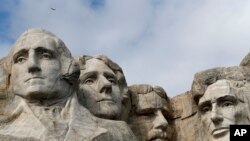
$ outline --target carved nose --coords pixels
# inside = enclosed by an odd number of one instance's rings
[[[37,59],[38,59],[35,55],[35,53],[31,51],[29,55],[28,62],[28,71],[29,73],[33,73],[36,72],[41,71],[41,68],[40,67]]]
[[[213,107],[212,105],[211,119],[214,124],[218,124],[223,121],[223,116],[219,111],[219,110],[215,104]]]
[[[154,128],[157,129],[166,129],[168,125],[168,122],[167,121],[160,110],[159,109],[156,113],[156,117],[153,123],[154,124]]]
[[[111,93],[112,89],[112,83],[105,77],[104,76],[100,76],[99,83],[98,82],[99,88],[99,92],[102,93]]]

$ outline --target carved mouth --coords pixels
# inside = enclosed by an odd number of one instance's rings
[[[228,132],[229,131],[229,127],[219,127],[221,128],[217,128],[212,131],[212,135],[215,136],[219,136]]]
[[[150,137],[148,141],[162,141],[160,140],[165,141],[166,141],[167,137],[167,133],[166,132],[163,132],[155,134],[151,137]]]
[[[105,98],[107,99],[101,99],[96,102],[115,102],[111,99]]]
[[[30,80],[37,79],[43,79],[45,78],[41,77],[35,76],[37,77],[32,77],[25,80],[25,82],[26,82]]]

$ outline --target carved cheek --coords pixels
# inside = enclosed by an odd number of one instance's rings
[[[97,91],[93,88],[95,86],[91,85],[83,85],[81,89],[82,92],[81,92],[84,96],[84,97],[90,101],[94,101],[97,100],[98,95]]]
[[[211,116],[211,111],[210,111],[202,115],[201,116],[201,120],[204,126],[208,128],[209,124],[211,124],[212,120],[211,122],[211,118],[212,114]]]
[[[122,98],[120,90],[118,86],[112,86],[112,99],[113,99],[118,102],[119,101],[121,101],[121,96]]]

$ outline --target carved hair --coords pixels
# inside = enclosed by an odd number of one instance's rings
[[[248,67],[230,67],[226,68],[224,67],[220,67],[218,68],[210,69],[200,72],[196,73],[194,78],[191,90],[191,92],[193,96],[193,98],[196,104],[198,104],[199,100],[204,94],[206,91],[208,86],[218,81],[219,80],[228,80],[232,81],[232,82],[231,86],[235,88],[241,88],[246,87],[247,81],[249,84],[250,78],[250,68]],[[243,96],[244,97],[250,97],[250,93],[246,96],[241,92],[236,95],[239,98]],[[245,98],[240,98],[243,99]]]
[[[162,87],[158,86],[154,86],[146,84],[141,84],[137,85],[133,85],[129,86],[129,91],[133,94],[147,94],[154,91],[157,94],[162,98],[168,100],[169,100],[169,99],[166,92],[165,91]]]
[[[4,63],[6,59],[6,57],[2,58],[0,60],[0,100],[3,99],[5,99],[7,95],[7,89],[9,84],[7,71],[5,65],[4,67]]]

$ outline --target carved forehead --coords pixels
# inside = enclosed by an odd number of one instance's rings
[[[106,56],[104,55],[93,56],[89,56],[83,55],[85,56],[77,57],[76,56],[76,61],[78,62],[80,66],[81,72],[83,72],[82,70],[88,69],[85,67],[87,67],[86,64],[91,60],[96,59],[102,62],[110,69],[114,72],[116,77],[118,81],[119,87],[124,90],[124,94],[127,95],[127,85],[125,77],[122,70],[120,66],[114,62]]]
[[[237,85],[238,88],[243,86],[246,87],[245,84],[249,83],[250,81],[250,68],[248,67],[240,67],[236,66],[234,67],[222,67],[210,69],[196,73],[193,81],[192,86],[191,92],[194,100],[196,103],[197,104],[199,100],[204,94],[208,87],[219,80],[229,80],[235,83],[232,85]]]
[[[200,98],[199,103],[203,103],[205,101],[215,101],[220,98],[224,97],[228,95],[235,97],[236,97],[237,92],[237,88],[234,86],[234,82],[233,81],[225,80],[219,80],[213,84],[209,86],[208,87],[204,95]]]
[[[52,33],[43,29],[37,28],[33,28],[35,29],[30,29],[26,31],[17,39],[10,52],[8,56],[14,56],[12,55],[20,49],[25,48],[26,48],[35,44],[40,43],[40,44],[45,46],[50,44],[54,44],[51,47],[55,48],[55,52],[56,51],[61,55],[65,56],[66,57],[72,58],[70,52],[62,40]]]
[[[85,71],[95,71],[93,70],[98,71],[104,71],[102,70],[113,72],[113,70],[109,69],[111,68],[107,66],[104,62],[100,60],[95,58],[90,58],[92,59],[87,60],[85,66],[86,66]]]
[[[146,109],[162,109],[168,111],[168,104],[166,100],[162,98],[157,94],[153,91],[152,92],[145,94],[140,94],[136,95],[136,100],[137,99],[136,101],[132,100],[133,103],[131,103],[137,107],[137,111],[143,110]],[[133,97],[131,98],[135,98],[135,97]]]
[[[133,85],[129,87],[129,88],[131,95],[132,101],[132,105],[135,106],[137,112],[142,110],[149,109],[161,109],[166,111],[169,112],[171,108],[170,105],[169,100],[164,89],[159,86],[153,86],[145,84],[140,84],[142,85]]]
[[[59,54],[58,50],[57,49],[55,40],[49,36],[41,36],[41,38],[39,34],[38,36],[36,35],[32,35],[30,36],[26,36],[28,37],[23,40],[15,44],[15,46],[13,48],[12,55],[13,55],[20,51],[21,50],[30,50],[31,48],[35,49],[39,47],[40,48],[45,48],[54,52],[58,54]]]
[[[61,56],[61,59],[62,63],[66,62],[66,63],[71,61],[73,59],[69,50],[66,46],[62,40],[52,33],[43,29],[38,28],[34,28],[26,31],[22,34],[21,35],[16,41],[8,55],[6,63],[8,68],[8,70],[10,70],[13,63],[12,60],[13,55],[17,52],[23,48],[27,48],[35,44],[43,46],[41,45],[44,45],[46,48],[49,44],[57,53],[58,51],[59,56]]]
[[[233,84],[232,83],[234,82],[227,80],[218,80],[218,81],[208,86],[207,90],[206,90],[205,94],[207,93],[211,93],[215,92],[217,93],[219,92],[230,93],[230,88],[233,88]]]
[[[81,70],[86,69],[86,63],[91,60],[94,59],[96,59],[103,62],[108,67],[113,71],[116,73],[118,73],[119,72],[122,76],[123,74],[123,72],[120,66],[114,62],[106,56],[105,55],[89,56],[83,55],[85,56],[79,57],[78,57],[75,59],[79,62]]]
[[[129,90],[131,93],[136,95],[137,94],[146,94],[152,92],[154,92],[162,98],[168,101],[169,99],[166,92],[165,91],[162,87],[158,86],[154,86],[147,84],[137,84],[129,86]]]

